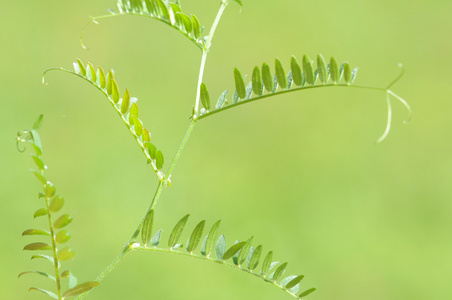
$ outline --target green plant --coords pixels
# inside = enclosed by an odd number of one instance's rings
[[[174,227],[167,239],[167,247],[159,247],[163,237],[162,230],[154,231],[154,217],[156,205],[164,189],[171,185],[171,176],[183,150],[195,126],[199,121],[238,106],[281,94],[315,88],[328,87],[347,87],[382,91],[387,95],[388,119],[386,129],[378,141],[382,141],[389,132],[391,124],[391,96],[401,102],[410,111],[408,104],[390,89],[403,73],[385,88],[358,85],[354,84],[358,68],[352,68],[348,62],[338,63],[333,56],[327,62],[321,54],[317,55],[315,64],[306,54],[299,63],[293,55],[290,60],[290,71],[286,72],[283,64],[279,59],[275,59],[274,75],[268,63],[263,63],[261,68],[256,66],[251,73],[251,80],[247,80],[240,70],[235,68],[233,72],[235,87],[231,100],[227,100],[228,89],[223,92],[214,105],[211,104],[210,95],[203,78],[205,64],[216,28],[225,9],[232,0],[223,0],[209,33],[203,37],[203,27],[196,16],[183,13],[179,2],[171,3],[160,0],[118,0],[118,12],[112,11],[110,15],[92,18],[93,23],[102,18],[113,17],[128,14],[142,16],[158,20],[174,28],[196,45],[202,52],[197,90],[190,123],[177,151],[168,168],[164,170],[164,157],[162,152],[151,140],[151,134],[144,126],[139,117],[137,99],[132,97],[128,89],[121,93],[113,69],[106,72],[100,67],[95,68],[90,62],[86,64],[78,59],[74,64],[74,71],[61,68],[53,68],[46,71],[59,70],[83,79],[102,92],[109,101],[135,140],[156,176],[159,183],[148,209],[131,237],[114,261],[94,280],[77,285],[75,277],[69,270],[61,271],[62,262],[72,259],[74,253],[70,247],[59,246],[69,241],[70,235],[64,228],[73,220],[69,213],[56,217],[65,202],[44,174],[46,167],[42,160],[42,145],[37,131],[42,121],[42,115],[30,130],[19,132],[17,139],[18,143],[27,142],[33,146],[34,152],[32,157],[38,169],[32,171],[43,186],[43,191],[38,195],[45,200],[45,207],[35,212],[34,217],[47,217],[49,230],[34,229],[26,230],[23,235],[44,235],[50,238],[51,243],[32,243],[25,246],[24,250],[39,251],[51,251],[51,255],[36,254],[31,258],[44,258],[52,264],[56,276],[45,272],[35,271],[23,272],[19,276],[30,273],[36,273],[55,281],[56,293],[39,288],[30,288],[42,292],[57,300],[77,296],[82,299],[108,275],[122,260],[129,253],[139,251],[169,253],[192,257],[221,264],[246,272],[274,285],[296,298],[301,298],[313,292],[315,288],[301,289],[300,283],[304,275],[283,276],[287,267],[287,262],[273,261],[273,251],[264,253],[262,245],[253,246],[253,236],[245,241],[236,241],[227,247],[225,235],[219,235],[220,221],[215,222],[210,229],[205,231],[206,221],[202,220],[194,227],[184,248],[180,240],[190,215],[185,215]],[[67,277],[69,282],[69,288],[63,292],[61,281]],[[241,0],[233,0],[241,5]]]

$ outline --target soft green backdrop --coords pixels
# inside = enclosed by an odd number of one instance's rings
[[[413,106],[414,116],[411,125],[401,125],[407,114],[399,104],[394,105],[394,127],[385,143],[375,145],[386,123],[385,97],[383,93],[349,89],[321,89],[289,94],[232,110],[198,123],[173,176],[173,187],[164,192],[158,207],[156,223],[168,230],[184,213],[192,213],[191,228],[201,219],[207,219],[207,227],[220,218],[229,241],[254,236],[254,241],[274,250],[276,259],[289,262],[288,272],[305,274],[304,288],[315,286],[320,290],[308,298],[314,300],[449,299],[452,270],[452,120],[451,65],[452,1],[420,1],[358,0],[290,1],[245,0],[242,11],[235,3],[229,7],[219,27],[207,65],[205,79],[214,100],[226,88],[233,88],[232,69],[237,66],[246,74],[255,66],[279,56],[288,69],[290,55],[315,57],[318,52],[360,66],[357,83],[384,86],[398,74],[397,62],[406,65],[406,76],[393,88]],[[27,154],[17,153],[14,140],[17,130],[29,128],[40,112],[46,115],[41,133],[48,176],[66,199],[65,209],[74,216],[71,245],[77,254],[70,266],[80,280],[92,280],[113,259],[138,223],[152,196],[157,181],[130,136],[102,95],[84,82],[61,72],[49,74],[47,87],[41,86],[41,73],[48,67],[61,66],[69,68],[76,57],[116,70],[119,87],[128,87],[140,100],[141,117],[169,161],[185,131],[194,99],[200,51],[176,31],[157,21],[130,16],[108,19],[88,29],[86,36],[87,52],[80,47],[78,37],[90,15],[100,15],[116,5],[113,0],[37,1],[0,1],[1,190],[0,219],[0,299],[47,299],[44,295],[26,290],[31,286],[49,287],[47,281],[34,275],[17,279],[17,273],[32,269],[44,269],[48,266],[32,260],[21,249],[30,239],[21,237],[22,230],[43,225],[31,215],[42,204],[37,198],[39,184],[27,170],[33,165]],[[246,274],[196,260],[159,254],[134,253],[128,257],[87,299],[292,299],[279,290]],[[183,10],[195,14],[209,28],[220,1],[182,0]]]

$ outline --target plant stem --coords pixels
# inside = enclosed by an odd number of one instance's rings
[[[201,84],[203,80],[203,76],[208,53],[210,49],[212,40],[216,29],[220,21],[222,15],[225,9],[229,3],[229,1],[225,1],[227,2],[222,2],[220,8],[212,25],[211,29],[207,38],[206,43],[205,49],[203,49],[203,51],[200,68],[198,79],[197,93],[196,98],[193,118],[195,121],[198,117],[199,113],[200,91]]]

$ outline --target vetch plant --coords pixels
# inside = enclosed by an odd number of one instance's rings
[[[38,131],[43,119],[41,115],[31,129],[19,132],[17,136],[18,149],[24,152],[21,143],[30,143],[33,149],[31,156],[37,168],[30,170],[42,184],[42,191],[38,194],[44,206],[33,214],[35,218],[47,218],[47,229],[28,229],[23,232],[24,236],[42,236],[46,241],[27,244],[24,249],[33,252],[32,259],[46,259],[52,267],[52,272],[28,271],[21,273],[19,277],[30,273],[44,276],[55,283],[55,289],[51,291],[35,287],[29,289],[42,292],[55,299],[64,299],[72,297],[85,298],[92,288],[99,286],[102,282],[128,254],[138,251],[168,253],[190,257],[227,266],[255,276],[279,288],[295,298],[304,298],[316,289],[302,286],[304,275],[297,274],[287,276],[286,271],[288,263],[284,261],[275,261],[273,251],[266,251],[262,245],[255,244],[253,237],[228,243],[225,236],[220,233],[220,220],[207,227],[204,219],[190,229],[187,242],[182,241],[182,235],[187,225],[189,214],[182,217],[166,237],[161,229],[155,231],[154,218],[157,204],[164,190],[172,184],[171,177],[175,167],[193,130],[199,121],[238,106],[286,93],[316,88],[336,87],[357,88],[385,92],[388,110],[387,125],[383,134],[377,141],[381,142],[388,135],[391,125],[391,98],[398,100],[411,112],[409,105],[390,89],[403,73],[385,88],[354,84],[359,69],[346,62],[338,63],[334,57],[326,59],[319,53],[314,62],[306,53],[299,61],[294,55],[290,59],[290,64],[285,66],[278,57],[272,66],[264,62],[245,75],[237,67],[233,71],[234,90],[230,99],[227,88],[213,104],[203,76],[207,58],[212,45],[212,39],[224,11],[233,0],[222,0],[219,10],[207,36],[198,18],[183,12],[180,3],[161,0],[117,0],[117,11],[110,10],[110,14],[92,18],[92,23],[104,18],[126,15],[136,15],[161,21],[178,31],[200,49],[202,53],[196,94],[188,128],[168,168],[164,168],[164,156],[158,145],[153,143],[151,134],[140,118],[137,98],[133,97],[128,89],[121,90],[112,69],[108,71],[77,59],[73,64],[73,69],[55,68],[48,69],[44,74],[50,71],[59,70],[81,78],[100,91],[107,99],[134,139],[156,176],[158,186],[146,212],[129,239],[111,264],[93,280],[79,284],[71,271],[64,268],[64,262],[74,257],[74,251],[66,245],[71,236],[67,228],[73,218],[62,211],[65,201],[45,174],[46,166],[42,159],[43,150]],[[241,0],[234,0],[237,4],[242,5]]]

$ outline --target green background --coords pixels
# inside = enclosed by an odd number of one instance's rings
[[[229,6],[218,28],[207,64],[204,78],[214,102],[225,88],[233,89],[233,67],[250,74],[254,66],[280,58],[288,69],[290,55],[315,57],[318,52],[360,67],[356,83],[384,87],[398,75],[397,63],[404,63],[407,75],[392,88],[412,105],[414,116],[409,126],[401,123],[408,115],[402,106],[394,102],[394,124],[388,139],[379,145],[374,142],[382,134],[386,120],[385,94],[380,92],[339,88],[308,90],[272,98],[221,113],[198,124],[173,175],[173,186],[165,191],[156,210],[156,226],[166,228],[166,235],[181,216],[191,213],[188,229],[204,218],[209,228],[219,218],[229,243],[253,236],[256,244],[264,244],[264,250],[274,250],[276,260],[289,262],[288,273],[304,274],[303,288],[319,288],[309,299],[398,299],[449,299],[452,268],[452,124],[451,61],[452,1],[429,1],[350,0],[340,1],[271,1],[245,0],[242,11],[236,3]],[[64,210],[73,215],[71,247],[77,252],[74,261],[65,264],[83,281],[94,279],[120,251],[145,212],[156,186],[155,177],[132,139],[105,98],[86,82],[62,73],[49,73],[47,86],[41,85],[41,75],[47,67],[71,67],[75,57],[115,70],[121,91],[126,87],[139,99],[140,117],[169,162],[185,132],[195,96],[201,51],[176,31],[155,20],[129,16],[107,19],[89,28],[84,38],[89,50],[81,49],[78,36],[91,15],[100,15],[116,5],[113,0],[43,1],[0,1],[0,16],[1,174],[2,196],[0,207],[0,299],[46,299],[45,295],[27,291],[30,286],[53,288],[46,279],[32,275],[16,278],[22,270],[51,270],[45,262],[30,261],[30,254],[20,249],[34,239],[20,236],[24,229],[46,226],[43,220],[33,220],[32,213],[42,205],[37,196],[41,185],[27,170],[34,165],[27,154],[18,154],[15,145],[16,131],[29,128],[40,113],[46,115],[41,131],[47,175],[67,201]],[[155,253],[131,253],[88,299],[292,299],[289,295],[245,273],[188,258]],[[183,10],[197,15],[208,30],[221,1],[184,0]]]

